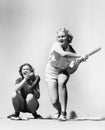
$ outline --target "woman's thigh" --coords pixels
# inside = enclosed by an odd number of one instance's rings
[[[34,109],[37,110],[39,106],[39,102],[38,101],[33,94],[28,94],[26,98],[26,103],[27,111],[31,112],[30,111],[30,109]]]
[[[19,102],[19,105],[20,111],[25,111],[26,103],[24,99],[21,94],[17,94],[17,98]]]
[[[56,103],[58,99],[59,95],[58,97],[58,84],[57,80],[51,80],[47,82],[48,91],[50,96],[51,101],[52,103]]]
[[[58,75],[58,84],[61,85],[66,84],[69,78],[69,76],[65,74],[61,73]]]

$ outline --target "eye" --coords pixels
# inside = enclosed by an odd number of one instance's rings
[[[63,35],[62,36],[58,36],[58,38],[63,38],[67,36]]]
[[[62,36],[63,39],[65,36]]]
[[[29,71],[30,69],[29,68],[25,69]]]

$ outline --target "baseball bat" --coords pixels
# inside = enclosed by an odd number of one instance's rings
[[[100,47],[98,48],[97,48],[88,54],[90,56],[96,53],[101,50],[101,47]]]

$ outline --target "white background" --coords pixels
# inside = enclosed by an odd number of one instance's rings
[[[47,63],[47,60],[50,46],[55,39],[57,30],[62,27],[65,27],[70,30],[74,37],[72,44],[76,51],[82,55],[100,46],[103,47],[101,51],[89,58],[89,60],[85,63],[81,64],[79,68],[75,74],[71,75],[68,84],[68,91],[69,97],[68,102],[68,106],[67,110],[69,115],[71,110],[75,110],[79,116],[87,117],[92,116],[105,117],[105,67],[105,51],[104,53],[105,47],[105,0],[0,0],[0,105],[0,115],[9,114],[14,111],[13,109],[10,96],[13,89],[16,78],[19,76],[18,71],[20,65],[27,62],[31,64],[35,69],[36,74],[40,75],[41,79],[40,86],[41,93],[39,113],[43,115],[49,114],[55,111],[51,105],[46,87],[45,80],[45,67]]]

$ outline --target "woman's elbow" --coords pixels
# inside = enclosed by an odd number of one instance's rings
[[[14,89],[12,90],[17,93],[18,93],[19,89],[20,90],[18,86],[16,85]]]
[[[36,92],[34,92],[35,98],[38,99],[40,98],[40,92],[38,91]]]

